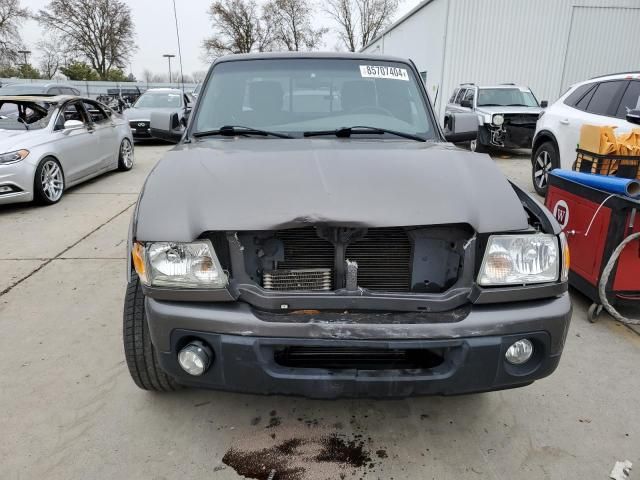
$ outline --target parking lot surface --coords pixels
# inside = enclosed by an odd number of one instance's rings
[[[160,395],[139,390],[129,378],[122,347],[122,304],[125,287],[125,243],[132,207],[146,175],[168,146],[138,145],[134,170],[126,173],[112,173],[68,191],[60,203],[50,207],[19,205],[0,208],[0,415],[0,479],[113,479],[240,478],[235,469],[255,478],[266,478],[274,471],[274,480],[354,478],[375,479],[606,479],[615,461],[629,459],[640,469],[640,374],[640,335],[604,316],[599,323],[590,324],[586,317],[587,300],[574,291],[574,315],[562,360],[555,374],[528,387],[514,390],[456,397],[424,397],[390,401],[370,400],[319,401],[288,397],[270,397],[192,390]],[[507,175],[531,192],[529,161],[526,157],[495,155],[496,161]],[[634,470],[631,479],[640,477]]]

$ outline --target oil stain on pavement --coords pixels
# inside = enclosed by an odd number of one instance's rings
[[[233,444],[224,455],[222,462],[233,469],[240,475],[248,479],[265,480],[343,479],[363,476],[366,470],[371,470],[387,456],[383,449],[376,451],[374,460],[360,434],[351,435],[336,432],[334,428],[323,428],[322,422],[314,421],[309,422],[299,421],[297,425],[285,426],[272,420],[278,416],[271,411],[271,420],[257,431],[244,436]],[[251,424],[255,426],[255,417]]]

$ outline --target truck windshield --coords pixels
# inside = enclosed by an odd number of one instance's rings
[[[350,59],[324,59],[263,59],[223,62],[217,65],[203,90],[203,95],[194,123],[193,133],[212,131],[231,125],[241,125],[300,137],[306,132],[339,129],[345,127],[364,126],[395,131],[432,139],[435,133],[427,108],[421,85],[408,65],[397,62]]]
[[[486,106],[515,106],[538,107],[539,105],[534,95],[530,90],[518,88],[479,88],[477,107]]]

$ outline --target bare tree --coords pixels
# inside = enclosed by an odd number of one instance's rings
[[[0,0],[0,64],[6,66],[17,61],[18,57],[17,50],[22,49],[22,42],[20,34],[20,30],[21,22],[29,18],[29,9],[21,7],[20,0]]]
[[[357,40],[356,25],[357,21],[354,17],[355,15],[354,0],[327,0],[326,7],[326,11],[338,25],[337,32],[340,39],[348,51],[355,52],[357,45]]]
[[[206,77],[207,73],[206,71],[194,71],[192,74],[192,76],[194,80],[194,82],[198,83],[203,82]]]
[[[266,24],[273,25],[275,40],[287,49],[291,51],[297,51],[306,49],[311,50],[317,49],[321,44],[323,35],[329,30],[325,28],[313,29],[312,24],[313,9],[309,0],[270,0],[266,5],[264,9],[264,21]]]
[[[168,75],[164,74],[153,74],[151,78],[150,83],[167,83],[169,82]]]
[[[360,32],[361,36],[360,47],[362,48],[368,45],[375,37],[379,35],[390,22],[398,7],[398,0],[356,0],[360,22]]]
[[[379,35],[390,22],[398,7],[399,0],[327,0],[326,10],[337,25],[337,32],[344,46],[350,51],[355,51],[366,46],[369,42]]]
[[[59,68],[65,64],[67,56],[66,46],[57,35],[52,35],[48,38],[46,38],[38,42],[37,46],[40,53],[40,60],[39,65],[42,76],[47,79],[53,79],[59,71]]]
[[[135,33],[130,7],[122,0],[51,0],[45,10],[40,10],[37,16],[38,22],[47,29],[61,34],[69,44],[69,48],[83,56],[98,73],[102,79],[108,78],[110,70],[117,68],[121,69],[125,68],[131,55],[135,49],[134,42]]]
[[[214,31],[214,35],[204,41],[203,47],[210,58],[214,58],[229,53],[246,53],[257,50],[262,51],[269,50],[273,42],[271,26],[263,24],[258,6],[254,0],[217,0],[210,6],[209,11]]]
[[[150,70],[146,69],[143,72],[143,78],[146,83],[151,83],[154,75]]]

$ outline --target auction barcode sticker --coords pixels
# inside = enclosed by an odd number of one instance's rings
[[[360,65],[361,77],[368,78],[374,78],[391,79],[409,81],[409,77],[406,69],[403,68],[384,66]]]

